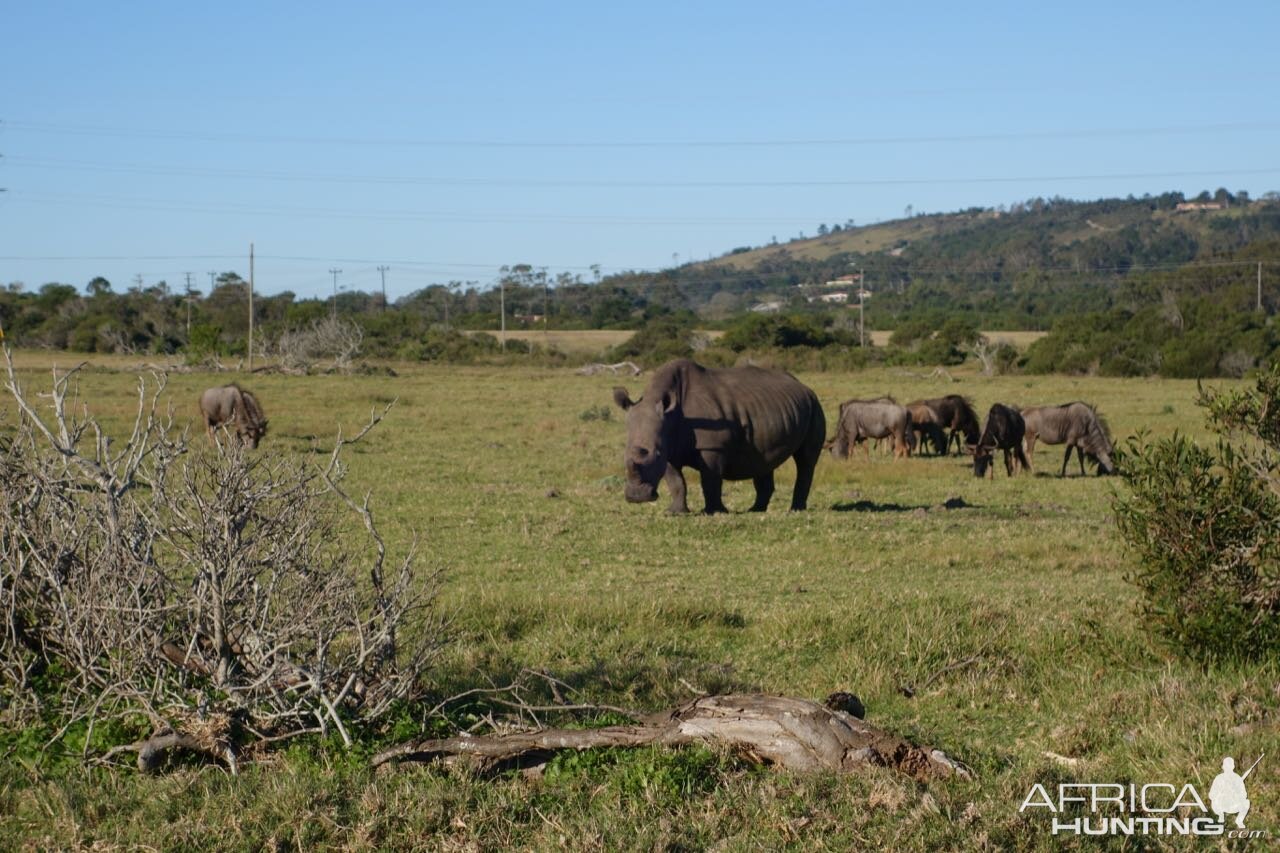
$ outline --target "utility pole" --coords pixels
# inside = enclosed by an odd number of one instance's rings
[[[859,316],[860,347],[865,348],[865,333],[864,310],[865,279],[863,270],[860,266],[858,276]]]
[[[143,277],[141,273],[137,273],[134,278],[135,287],[140,291],[142,288],[143,281]]]
[[[500,350],[505,353],[505,274],[500,280]]]
[[[1257,310],[1261,312],[1263,310],[1262,297],[1262,262],[1258,262],[1257,267]]]
[[[549,343],[549,287],[547,277],[544,269],[543,278],[543,283],[544,297],[543,304],[544,326],[544,344],[549,351],[550,346]]]
[[[251,241],[249,256],[248,304],[249,313],[248,320],[248,340],[247,344],[248,360],[248,372],[253,373],[253,347],[254,325],[254,245]]]
[[[332,316],[335,320],[337,316],[336,304],[337,290],[337,277],[343,270],[336,268],[330,268],[329,272],[333,277],[333,289],[332,312]]]
[[[383,295],[382,310],[385,312],[387,305],[386,278],[386,273],[390,266],[380,265],[377,268],[381,275],[382,285],[382,297]]]
[[[211,295],[215,285],[216,278],[217,274],[216,271],[208,271],[208,275],[210,279],[210,291]]]
[[[193,273],[185,272],[186,286],[186,291],[184,301],[186,304],[186,337],[189,345],[190,342],[191,309],[192,281]]]

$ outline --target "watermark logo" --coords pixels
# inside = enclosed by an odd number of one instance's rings
[[[1251,806],[1245,782],[1265,756],[1259,756],[1243,774],[1235,773],[1235,759],[1227,756],[1221,763],[1222,772],[1215,777],[1209,789],[1207,801],[1193,783],[1178,785],[1161,782],[1144,784],[1094,783],[1061,783],[1052,790],[1039,783],[1033,785],[1019,808],[1019,813],[1032,813],[1036,810],[1046,810],[1052,814],[1052,833],[1097,836],[1119,835],[1198,836],[1224,836],[1232,838],[1257,838],[1266,836],[1266,831],[1247,829],[1245,821]],[[1228,819],[1234,817],[1234,826],[1228,826]]]

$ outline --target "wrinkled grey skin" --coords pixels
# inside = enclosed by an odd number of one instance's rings
[[[887,397],[868,400],[849,400],[841,404],[835,435],[829,443],[833,456],[840,459],[846,458],[852,446],[861,442],[865,453],[869,458],[869,450],[865,439],[892,438],[894,456],[899,459],[908,456],[912,445],[912,417],[907,409]]]
[[[804,510],[825,435],[825,417],[815,393],[785,372],[751,367],[707,369],[685,358],[666,363],[654,373],[643,395],[633,402],[624,388],[614,388],[614,401],[626,412],[625,495],[629,502],[656,501],[658,481],[664,481],[671,493],[670,513],[688,513],[686,484],[683,468],[698,470],[707,514],[727,511],[722,499],[723,481],[753,479],[757,495],[751,511],[762,512],[767,508],[774,490],[774,470],[788,459],[794,459],[798,471],[790,509]]]
[[[1016,409],[996,403],[992,406],[988,414],[986,424],[977,444],[967,444],[967,451],[974,456],[974,474],[981,479],[989,469],[994,480],[993,451],[998,448],[1004,451],[1004,460],[1007,473],[1011,478],[1015,473],[1013,461],[1014,457],[1025,471],[1031,472],[1032,467],[1023,450],[1025,423],[1020,413]]]
[[[268,422],[255,396],[234,383],[229,385],[207,389],[200,397],[199,406],[211,442],[216,442],[215,429],[224,424],[229,424],[242,443],[256,449],[268,429]]]
[[[1113,448],[1103,421],[1092,406],[1079,400],[1059,406],[1033,407],[1021,410],[1026,424],[1025,445],[1028,456],[1033,452],[1037,439],[1051,445],[1066,444],[1060,476],[1065,476],[1072,449],[1076,449],[1081,475],[1085,475],[1084,458],[1086,454],[1098,465],[1098,476],[1115,473],[1112,458]]]

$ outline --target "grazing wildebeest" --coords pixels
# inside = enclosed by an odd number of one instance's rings
[[[1098,465],[1098,475],[1115,473],[1112,458],[1113,449],[1104,422],[1093,407],[1081,400],[1063,405],[1027,408],[1021,411],[1026,425],[1025,438],[1026,452],[1029,457],[1033,453],[1037,439],[1051,445],[1066,443],[1066,447],[1060,476],[1065,476],[1072,449],[1077,451],[1081,474],[1085,475],[1084,458],[1086,454]]]
[[[911,416],[911,425],[913,430],[919,434],[918,444],[922,453],[926,445],[926,439],[933,444],[935,451],[938,455],[944,455],[948,447],[947,439],[943,429],[947,423],[933,401],[918,400],[905,404]]]
[[[626,412],[627,440],[624,458],[627,500],[635,503],[656,500],[658,480],[664,480],[672,494],[671,513],[687,513],[685,466],[699,471],[706,513],[727,512],[722,500],[722,481],[752,479],[757,493],[751,511],[765,511],[774,490],[774,470],[788,459],[795,459],[797,475],[790,509],[804,510],[825,436],[825,417],[815,393],[786,372],[750,367],[707,369],[687,359],[674,360],[657,369],[640,399],[632,401],[624,388],[614,388],[614,401]]]
[[[229,424],[241,441],[255,449],[267,431],[268,422],[258,401],[252,393],[233,383],[228,385],[204,390],[199,401],[199,407],[211,441],[216,443],[215,430],[220,425]]]
[[[923,401],[937,412],[944,428],[948,430],[947,452],[954,441],[958,453],[962,453],[965,444],[976,444],[979,437],[980,427],[978,419],[970,401],[963,396],[955,394]]]
[[[863,443],[864,451],[869,459],[869,448],[865,443],[866,439],[892,438],[894,458],[909,457],[911,445],[912,420],[909,411],[886,396],[872,400],[850,400],[840,404],[840,413],[834,437],[827,444],[837,458],[846,458],[852,444]]]
[[[996,448],[1003,450],[1006,469],[1009,476],[1014,476],[1013,455],[1025,470],[1030,471],[1031,465],[1023,451],[1025,424],[1021,415],[1016,409],[996,403],[989,410],[985,426],[977,443],[967,445],[967,449],[974,457],[974,472],[976,477],[982,477],[990,467],[994,479],[993,454]]]

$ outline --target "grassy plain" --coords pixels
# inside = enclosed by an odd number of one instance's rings
[[[1252,781],[1250,827],[1280,833],[1280,736],[1275,725],[1280,669],[1275,662],[1203,668],[1175,659],[1142,633],[1110,511],[1114,479],[1055,476],[1062,455],[1051,447],[1036,451],[1034,476],[978,481],[959,458],[822,460],[807,513],[785,513],[793,471],[784,468],[771,511],[762,515],[668,518],[664,505],[627,506],[621,496],[622,425],[608,393],[614,383],[639,393],[643,381],[577,376],[571,370],[398,366],[398,377],[253,377],[272,423],[263,453],[304,454],[397,396],[400,401],[381,428],[350,454],[352,487],[371,490],[390,543],[402,547],[416,530],[432,563],[448,572],[442,605],[455,615],[453,650],[438,675],[442,693],[507,681],[523,668],[544,669],[578,688],[582,700],[657,710],[705,691],[764,691],[818,698],[840,688],[860,695],[872,723],[942,749],[973,766],[977,779],[921,786],[883,770],[842,777],[777,774],[710,751],[590,756],[559,762],[544,780],[478,779],[459,771],[413,767],[377,777],[338,748],[301,746],[233,780],[215,769],[181,769],[158,779],[99,769],[43,771],[0,762],[0,847],[146,846],[208,849],[379,848],[470,849],[1048,849],[1097,846],[1096,840],[1053,838],[1047,817],[1017,812],[1032,784],[1071,781],[1208,785],[1225,754],[1246,765],[1268,752]],[[955,374],[957,381],[883,368],[863,373],[803,375],[833,416],[841,399],[890,393],[903,400],[956,392],[974,397],[981,414],[995,401],[1024,405],[1086,399],[1099,404],[1119,440],[1137,431],[1204,433],[1192,382]],[[121,430],[134,401],[134,379],[119,360],[83,375],[81,390],[103,421]],[[182,417],[193,416],[196,393],[228,375],[174,374],[167,389]],[[48,379],[41,354],[23,356],[23,378],[32,390]],[[731,509],[749,505],[749,486],[735,483],[725,497]],[[1149,839],[1142,848],[1181,847]]]

